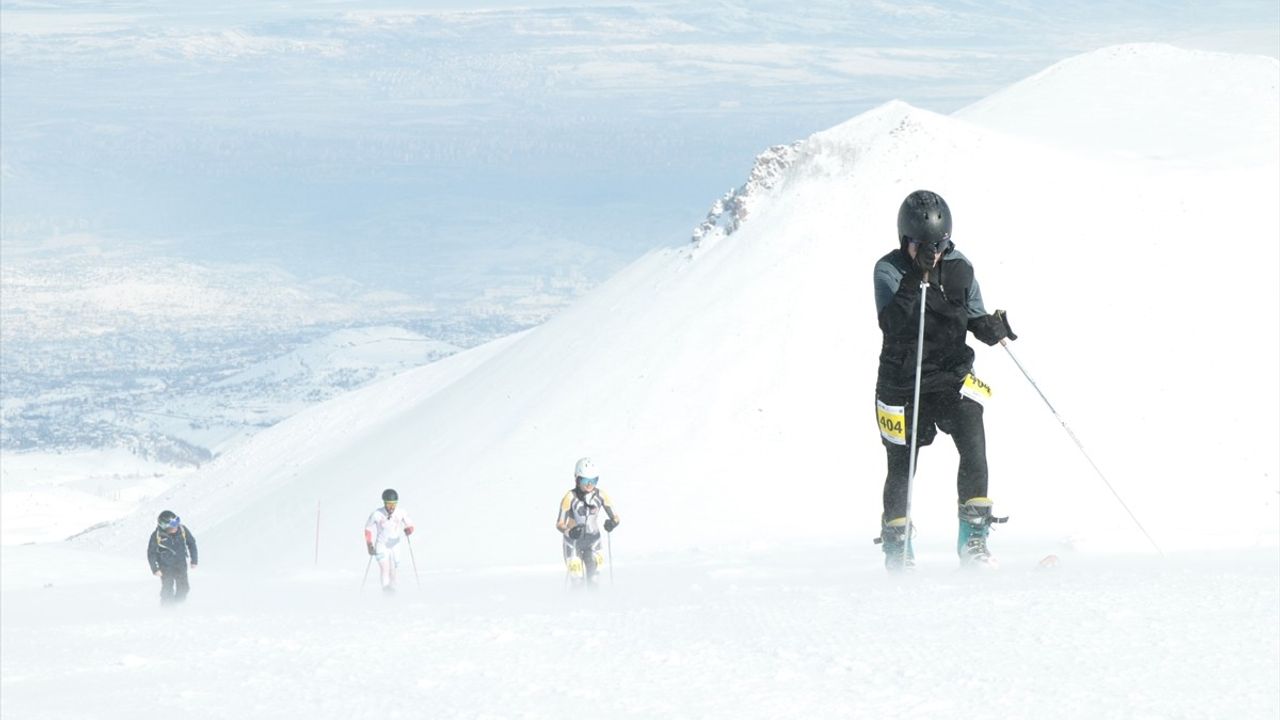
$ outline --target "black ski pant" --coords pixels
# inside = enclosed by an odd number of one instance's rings
[[[160,595],[162,603],[183,601],[190,590],[188,576],[188,568],[185,564],[180,566],[161,566],[161,590]]]
[[[920,401],[919,426],[917,454],[920,447],[931,444],[939,430],[951,436],[959,453],[959,465],[957,473],[957,501],[959,505],[972,498],[987,496],[988,487],[988,470],[982,404],[952,392],[922,394]],[[906,445],[899,445],[885,440],[888,470],[883,491],[884,520],[905,517],[907,511],[912,409],[912,401],[893,403],[890,399],[882,398],[886,403],[906,405]]]

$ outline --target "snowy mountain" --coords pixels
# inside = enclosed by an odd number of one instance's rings
[[[749,542],[838,541],[859,548],[876,527],[884,461],[869,410],[879,339],[871,304],[870,267],[893,243],[897,204],[912,190],[926,186],[947,197],[956,218],[955,243],[975,262],[989,308],[1006,308],[1022,339],[1012,347],[1156,538],[1169,548],[1182,545],[1187,497],[1203,512],[1237,518],[1197,536],[1196,544],[1275,542],[1277,460],[1267,451],[1278,422],[1271,403],[1231,404],[1237,431],[1206,433],[1202,419],[1221,412],[1222,349],[1216,342],[1188,343],[1187,333],[1232,338],[1230,353],[1262,368],[1276,366],[1276,286],[1239,281],[1231,290],[1232,313],[1190,291],[1215,253],[1237,254],[1217,238],[1276,238],[1277,163],[1177,167],[1136,157],[1119,159],[1015,137],[962,118],[941,116],[895,101],[801,142],[753,194],[750,215],[720,242],[653,252],[546,324],[518,338],[460,355],[351,394],[273,427],[157,502],[204,518],[205,534],[229,556],[276,568],[290,567],[311,554],[317,502],[335,519],[318,530],[331,562],[359,563],[355,529],[383,486],[396,486],[427,528],[421,552],[435,568],[546,560],[556,539],[549,525],[576,456],[593,454],[628,522],[626,538],[633,553]],[[1142,549],[1147,544],[1003,351],[980,347],[976,371],[996,388],[997,402],[988,411],[993,498],[1016,519],[1006,536],[1058,546]],[[1239,87],[1217,120],[1242,130],[1217,134],[1203,156],[1241,151],[1264,126],[1277,133],[1276,115],[1254,100],[1269,93],[1277,61],[1134,45],[1118,54],[1142,57],[1144,69],[1174,59],[1147,92],[1182,96],[1200,87]],[[1086,77],[1131,72],[1113,48],[1028,80],[1037,92],[1068,96],[1075,87],[1094,88],[1074,104],[1082,118],[1099,105],[1123,107],[1136,101],[1119,81],[1112,96]],[[951,527],[953,454],[941,445],[923,455],[916,513],[922,526]],[[98,542],[129,542],[151,522],[149,511],[98,535]],[[832,518],[778,506],[795,493],[840,511]],[[1263,241],[1248,248],[1256,267],[1274,267],[1277,244]],[[1277,397],[1274,372],[1249,379],[1256,397]],[[1089,512],[1063,514],[1061,497],[1075,497]],[[262,528],[253,507],[276,507],[272,525]],[[1202,497],[1206,477],[1219,478],[1220,493]],[[1007,125],[1020,123],[1013,87]],[[270,558],[257,557],[261,541],[281,550]],[[496,529],[494,541],[477,543],[473,534]],[[1221,83],[1224,70],[1240,83]]]

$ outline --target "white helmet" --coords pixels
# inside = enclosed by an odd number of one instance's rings
[[[598,480],[599,472],[595,464],[590,457],[583,457],[576,462],[575,467],[575,480],[581,478],[591,480]]]

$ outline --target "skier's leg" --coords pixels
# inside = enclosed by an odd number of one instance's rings
[[[175,578],[172,569],[161,567],[161,590],[160,595],[162,604],[170,602],[174,596],[175,584]]]
[[[955,402],[949,403],[944,412],[939,415],[938,424],[941,429],[951,435],[959,456],[959,464],[957,472],[957,504],[962,504],[971,498],[986,497],[988,490],[988,470],[983,413],[983,405],[966,397],[959,397]]]
[[[190,589],[189,583],[188,568],[184,565],[175,569],[175,601],[181,601],[185,599]]]
[[[883,492],[883,517],[889,519],[904,517],[907,509],[908,474],[909,470],[910,451],[908,447],[886,443],[887,471]]]
[[[906,442],[899,444],[882,437],[882,443],[886,449],[887,471],[883,494],[883,517],[890,520],[906,516],[908,510],[910,469],[910,445]],[[917,462],[920,449],[932,443],[936,436],[938,428],[933,416],[936,400],[932,395],[921,396],[919,416],[919,429],[916,435]],[[904,401],[897,404],[904,408],[905,431],[902,437],[910,439],[912,432],[910,424],[913,413],[912,401]]]
[[[878,539],[884,553],[886,568],[891,571],[908,570],[914,568],[914,555],[911,539],[914,534],[914,522],[908,525],[911,461],[910,445],[892,442],[886,438],[881,439],[886,450],[887,470],[883,494],[883,510],[880,535]],[[934,398],[930,396],[921,396],[918,431],[915,436],[917,460],[920,448],[932,443],[938,430],[933,417]],[[914,413],[911,402],[903,402],[905,430],[903,437],[910,438],[912,431],[910,420]]]
[[[571,580],[577,581],[582,579],[584,574],[584,566],[576,545],[577,544],[566,536],[563,544],[564,552],[564,558],[568,574]]]
[[[601,543],[601,536],[598,534],[584,534],[579,544],[580,552],[584,565],[585,575],[588,581],[593,581],[597,572],[599,563],[599,550]]]
[[[383,590],[387,590],[392,582],[391,569],[391,559],[389,551],[385,546],[379,545],[375,547],[375,559],[378,564],[380,572],[380,585]]]
[[[996,566],[987,544],[992,519],[992,501],[988,497],[988,469],[982,404],[967,397],[960,397],[946,406],[945,412],[939,413],[938,426],[953,437],[960,459],[957,474],[958,532],[957,539],[957,552],[962,564],[968,566]]]
[[[388,548],[389,560],[389,574],[390,582],[388,587],[393,590],[397,587],[399,556],[399,547],[397,543]]]
[[[907,544],[909,537],[906,517],[910,447],[886,442],[887,470],[883,493],[883,510],[879,540],[884,554],[886,570],[895,571],[909,569],[915,565]]]

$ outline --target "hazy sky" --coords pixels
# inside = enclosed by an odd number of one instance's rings
[[[683,242],[715,198],[744,181],[755,154],[773,144],[790,143],[893,98],[948,113],[1070,55],[1119,42],[1162,41],[1193,47],[1280,55],[1280,13],[1275,2],[933,2],[434,2],[424,3],[140,2],[5,2],[0,5],[0,125],[4,251],[9,260],[70,231],[108,247],[129,247],[192,259],[268,261],[302,278],[334,274],[424,297],[470,292],[523,277],[573,271],[598,280],[649,248]]]

